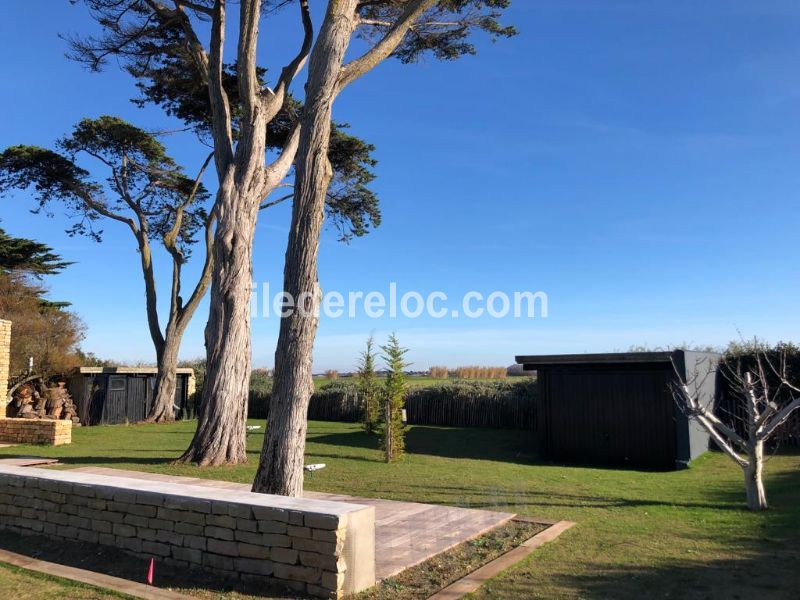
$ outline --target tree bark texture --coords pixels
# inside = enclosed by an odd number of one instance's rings
[[[157,372],[154,401],[147,418],[149,422],[171,422],[175,420],[175,396],[176,392],[178,355],[184,333],[210,283],[213,263],[213,225],[215,221],[213,214],[206,220],[205,235],[205,260],[200,277],[186,304],[181,300],[181,274],[184,256],[177,247],[175,241],[182,225],[185,205],[179,209],[172,231],[164,239],[165,245],[173,260],[173,271],[168,322],[163,336],[153,336],[157,357]],[[156,311],[155,302],[147,302],[148,320],[158,325],[158,314],[150,311]],[[144,273],[146,283],[150,277],[151,285],[146,284],[147,293],[155,295],[155,284],[151,271]],[[196,180],[196,187],[211,157],[210,154]]]
[[[275,372],[267,430],[252,491],[300,497],[303,491],[303,468],[308,406],[313,389],[312,372],[312,351],[318,324],[317,308],[320,296],[317,270],[319,241],[324,219],[325,200],[332,174],[328,154],[332,105],[338,91],[338,77],[355,23],[356,0],[331,1],[309,61],[309,73],[297,155],[294,200],[284,271],[284,289],[305,311],[296,307],[290,316],[282,317],[275,357]]]
[[[180,460],[194,462],[204,466],[227,464],[238,464],[246,462],[246,419],[251,367],[250,302],[252,287],[252,248],[260,197],[253,189],[252,182],[241,187],[234,184],[232,172],[220,188],[217,209],[218,219],[213,252],[215,267],[212,272],[209,317],[205,331],[205,341],[207,353],[207,373],[202,397],[198,411],[198,426],[191,444]]]
[[[181,338],[167,334],[162,351],[157,357],[157,371],[153,404],[149,413],[147,420],[151,422],[171,422],[175,420],[175,399],[177,384],[177,377],[176,372]]]
[[[239,38],[237,48],[238,80],[241,110],[236,148],[232,150],[230,115],[221,82],[223,69],[222,56],[225,28],[222,2],[216,3],[212,31],[210,62],[212,66],[209,85],[215,122],[215,157],[219,182],[218,196],[215,206],[217,225],[215,232],[209,318],[205,332],[207,370],[202,399],[198,412],[198,426],[191,444],[180,460],[207,466],[246,463],[246,421],[251,367],[250,297],[252,290],[252,247],[260,203],[286,174],[295,151],[286,149],[273,164],[265,168],[267,122],[278,112],[274,107],[283,101],[273,96],[267,102],[261,94],[257,78],[256,51],[261,0],[243,0],[240,4]]]
[[[747,504],[749,510],[756,511],[766,510],[768,506],[766,494],[763,482],[763,442],[758,441],[753,444],[748,450],[749,457],[748,464],[744,469]]]
[[[171,315],[167,326],[161,351],[157,355],[157,372],[154,401],[148,416],[148,421],[155,422],[173,422],[175,418],[175,401],[177,385],[177,377],[178,355],[185,330],[193,315],[197,305],[207,289],[208,285],[206,280],[210,275],[210,271],[202,276],[194,295],[187,306],[181,309],[179,315]]]

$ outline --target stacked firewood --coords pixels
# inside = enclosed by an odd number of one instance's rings
[[[8,407],[8,416],[14,418],[61,420],[71,420],[76,427],[80,422],[75,405],[63,381],[58,381],[54,384],[47,386],[40,380],[35,380],[21,385],[15,390],[12,401]]]

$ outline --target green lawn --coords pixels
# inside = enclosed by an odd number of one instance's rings
[[[408,456],[399,464],[382,464],[376,441],[362,433],[357,425],[312,421],[309,432],[307,453],[309,462],[325,462],[329,467],[307,481],[308,489],[512,511],[526,515],[577,521],[579,525],[479,591],[478,598],[772,598],[797,598],[800,581],[800,455],[775,456],[767,464],[767,489],[773,509],[761,515],[745,511],[740,471],[722,455],[711,453],[698,460],[690,469],[678,472],[654,472],[575,467],[544,463],[534,454],[530,432],[414,426],[407,433]],[[32,454],[57,457],[68,466],[95,465],[249,482],[253,475],[263,433],[249,434],[250,465],[235,467],[202,469],[168,464],[189,444],[194,422],[171,425],[107,426],[75,429],[71,447],[23,447],[0,449],[0,455]]]
[[[60,600],[64,599],[77,600],[117,600],[128,597],[71,581],[26,570],[0,563],[0,598],[19,600]]]

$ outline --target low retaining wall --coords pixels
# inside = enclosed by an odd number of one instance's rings
[[[0,418],[0,443],[23,444],[38,444],[61,445],[71,443],[72,420],[27,419],[11,418]]]
[[[374,508],[346,503],[258,494],[190,485],[0,465],[0,527],[20,533],[32,533],[117,547],[140,557],[166,561],[180,567],[196,567],[228,578],[284,584],[294,590],[317,597],[336,598],[368,588],[375,583]]]

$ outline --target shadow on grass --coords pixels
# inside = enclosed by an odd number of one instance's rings
[[[700,547],[717,547],[711,556],[693,552],[689,543],[681,552],[686,558],[675,556],[644,565],[613,564],[598,555],[588,563],[582,558],[578,569],[565,568],[545,569],[531,560],[488,584],[477,598],[548,597],[548,584],[561,591],[570,590],[572,595],[593,600],[611,598],[623,600],[654,598],[760,600],[794,600],[800,597],[800,545],[800,471],[786,470],[771,474],[767,470],[766,487],[771,509],[754,514],[746,509],[744,487],[737,482],[724,490],[718,488],[705,492],[706,502],[666,502],[650,499],[635,500],[607,498],[612,506],[658,505],[663,504],[692,508],[723,510],[741,524],[740,528],[726,532],[700,520],[692,536]],[[570,501],[571,494],[543,494],[553,498],[553,502]],[[597,501],[597,497],[585,496],[590,502]],[[578,542],[580,534],[576,533],[573,542]],[[548,502],[545,496],[538,505]],[[630,554],[625,560],[634,561]]]
[[[169,465],[175,458],[161,457],[123,456],[119,457],[97,456],[66,456],[64,457],[58,457],[60,463],[66,465],[87,465],[100,466],[120,464]],[[178,452],[175,457],[179,456]]]
[[[800,589],[800,572],[797,568],[798,551],[788,545],[762,545],[739,550],[735,559],[713,560],[700,556],[693,560],[672,561],[649,567],[633,566],[610,568],[606,565],[596,565],[578,573],[565,568],[545,574],[532,572],[537,568],[529,563],[489,583],[477,598],[524,598],[547,597],[547,591],[542,589],[541,579],[545,578],[558,590],[575,590],[575,595],[581,598],[627,600],[677,598],[684,600],[796,600]]]
[[[550,466],[558,468],[566,466],[590,469],[631,471],[657,473],[673,470],[660,467],[644,467],[620,465],[606,465],[599,463],[569,463],[545,460],[538,454],[534,433],[526,430],[427,426],[414,425],[407,428],[405,440],[407,454],[428,455],[447,458],[496,461],[516,464]],[[307,439],[311,443],[365,449],[379,449],[378,437],[359,431],[335,432],[321,432],[317,431]],[[373,459],[363,458],[359,459],[352,456],[340,456],[347,459],[381,461],[377,457]],[[314,456],[323,456],[314,451]],[[331,458],[340,457],[332,453]]]
[[[413,498],[418,495],[425,495],[427,503],[462,506],[468,508],[503,510],[526,507],[610,508],[673,507],[691,509],[706,509],[740,513],[748,518],[753,517],[763,519],[764,525],[777,532],[789,531],[800,540],[800,471],[785,470],[774,473],[767,472],[765,479],[766,490],[771,509],[760,513],[750,513],[746,507],[744,486],[737,477],[727,485],[710,488],[697,488],[696,500],[653,497],[643,496],[640,489],[630,495],[608,493],[594,494],[579,491],[574,493],[548,489],[535,489],[528,485],[517,487],[510,481],[507,485],[491,486],[470,484],[458,485],[417,484],[403,481],[394,493]]]
[[[117,548],[84,542],[60,540],[55,544],[51,538],[39,535],[22,535],[9,531],[3,531],[0,548],[34,558],[109,575],[132,581],[145,582],[150,558],[139,558],[128,554]],[[266,583],[249,583],[228,580],[214,576],[204,570],[180,568],[156,560],[154,583],[156,587],[198,591],[209,598],[208,592],[220,594],[236,591],[235,599],[239,593],[276,598],[297,597],[295,593],[281,585],[270,585]]]
[[[383,463],[384,461],[377,458],[373,458],[343,454],[319,452],[309,450],[306,454],[306,458],[310,457],[317,458],[363,462],[374,463]]]
[[[532,432],[528,431],[466,428],[411,426],[406,430],[405,443],[407,453],[436,456],[446,458],[462,458],[480,460],[494,460],[526,464],[537,461]],[[361,431],[339,432],[310,435],[308,441],[313,444],[321,444],[335,446],[377,450],[379,446],[378,437]]]
[[[541,491],[527,489],[516,491],[512,488],[485,488],[446,486],[404,484],[404,489],[416,489],[435,497],[427,502],[481,509],[496,509],[528,507],[620,508],[666,506],[673,507],[742,511],[746,511],[743,500],[745,492],[725,494],[725,497],[706,502],[682,502],[645,498],[633,498],[620,496],[559,493],[551,490]]]

